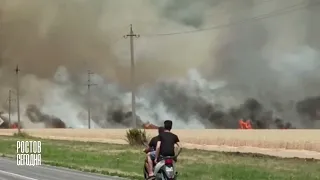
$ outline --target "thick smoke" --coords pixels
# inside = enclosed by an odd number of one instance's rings
[[[38,122],[45,122],[43,127],[57,126],[64,127],[61,121],[68,127],[87,127],[87,69],[93,70],[92,82],[98,84],[92,87],[91,100],[93,127],[98,128],[116,127],[120,128],[131,126],[130,70],[129,64],[130,56],[129,40],[122,38],[129,32],[129,24],[133,24],[134,31],[142,36],[135,41],[137,100],[137,114],[140,118],[140,123],[149,121],[158,124],[165,119],[173,119],[177,128],[237,128],[237,119],[242,118],[251,118],[257,128],[277,128],[292,125],[299,128],[315,128],[320,127],[316,122],[319,103],[313,97],[319,96],[319,44],[316,30],[320,24],[315,14],[319,12],[314,0],[309,2],[301,0],[268,1],[246,0],[231,1],[211,0],[190,1],[186,0],[171,0],[155,1],[139,0],[135,1],[121,0],[116,1],[108,0],[1,0],[0,48],[1,52],[0,99],[3,111],[8,112],[7,100],[8,90],[15,87],[14,69],[17,63],[21,69],[20,79],[22,119],[26,127],[35,127]],[[243,22],[228,27],[191,34],[179,34],[172,36],[149,36],[150,34],[193,30],[214,25],[233,24],[236,22]],[[287,7],[304,2],[293,11],[257,21],[243,21],[251,18],[275,12]],[[14,105],[12,119],[16,119],[16,110]],[[311,97],[310,101],[301,101]]]

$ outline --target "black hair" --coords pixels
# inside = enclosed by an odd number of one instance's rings
[[[173,124],[171,120],[165,120],[164,123],[164,129],[170,131],[172,128],[172,124]]]
[[[163,128],[162,126],[158,128],[158,132],[159,134],[163,132],[164,132],[164,126]]]

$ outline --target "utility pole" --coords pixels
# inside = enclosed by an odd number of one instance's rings
[[[4,43],[2,37],[3,39],[3,14],[4,14],[2,9],[0,7],[0,65],[4,64],[3,63],[3,59]]]
[[[135,70],[134,53],[134,42],[133,40],[135,36],[136,38],[140,37],[140,35],[134,34],[132,26],[132,24],[131,23],[129,34],[124,36],[124,38],[130,37],[130,44],[131,62],[131,83],[132,101],[132,113],[133,127],[136,128],[137,126],[136,117],[136,113],[135,104],[136,106],[135,97]]]
[[[92,84],[91,81],[91,75],[95,73],[92,73],[89,69],[88,71],[88,81],[87,79],[88,83],[87,81],[88,93],[87,91],[88,95],[87,93],[88,97],[87,97],[88,99],[87,101],[88,105],[88,129],[91,129],[91,86],[95,85],[97,84]]]
[[[12,97],[13,92],[14,94],[13,90],[10,89],[9,91],[8,104],[8,111],[9,111],[8,115],[9,127],[11,127],[12,121],[11,122],[11,117],[12,111],[11,113],[12,109],[12,102],[15,101]]]
[[[16,73],[16,87],[17,103],[17,107],[18,123],[18,133],[21,133],[21,128],[20,113],[20,106],[19,95],[20,97],[19,93],[20,95],[19,91],[20,89],[19,85],[20,87],[19,80],[19,74],[20,70],[17,64],[15,71]]]
[[[9,118],[9,128],[11,125],[11,107],[12,97],[11,96],[12,90],[9,90],[9,101],[8,99],[9,103],[9,116],[8,114]]]

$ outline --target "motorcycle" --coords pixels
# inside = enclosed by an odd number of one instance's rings
[[[178,153],[174,156],[159,157],[159,160],[157,164],[154,164],[154,170],[155,180],[176,180],[178,175],[178,173],[176,170],[175,164],[177,160],[177,158],[181,152],[182,149],[180,147]],[[146,165],[146,163],[144,163],[144,179],[147,180],[148,180],[148,173]]]

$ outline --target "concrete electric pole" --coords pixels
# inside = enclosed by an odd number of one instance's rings
[[[8,117],[9,119],[9,127],[11,127],[11,104],[12,100],[11,93],[12,95],[12,90],[9,90],[9,97],[8,102],[9,100],[9,109],[8,107],[9,111]]]
[[[91,81],[91,75],[93,74],[89,69],[88,71],[88,78],[87,82],[88,80],[87,84],[88,90],[87,94],[88,92],[87,97],[88,95],[87,99],[88,98],[87,100],[88,106],[88,129],[91,129],[91,86],[95,85],[97,84],[92,84]]]
[[[20,106],[19,95],[20,97],[19,93],[20,89],[19,74],[20,70],[17,64],[15,71],[16,73],[16,91],[17,99],[16,97],[17,101],[17,107],[18,123],[18,133],[21,133],[21,128],[20,113]]]
[[[14,100],[16,99],[12,98],[12,96],[14,92],[14,91],[10,89],[9,91],[8,104],[8,112],[9,110],[8,115],[9,127],[11,127],[12,123],[11,119],[12,109],[12,102],[16,101]]]
[[[3,36],[3,14],[4,14],[2,9],[0,7],[0,65],[4,64],[3,63],[3,53],[4,49],[3,45],[4,47]]]
[[[130,30],[129,34],[124,36],[124,38],[130,37],[130,44],[131,62],[131,83],[132,101],[132,113],[133,127],[136,128],[137,128],[136,116],[136,112],[135,105],[136,104],[135,99],[135,70],[134,53],[134,42],[133,40],[135,36],[137,38],[141,36],[133,33],[132,23],[130,26]]]

